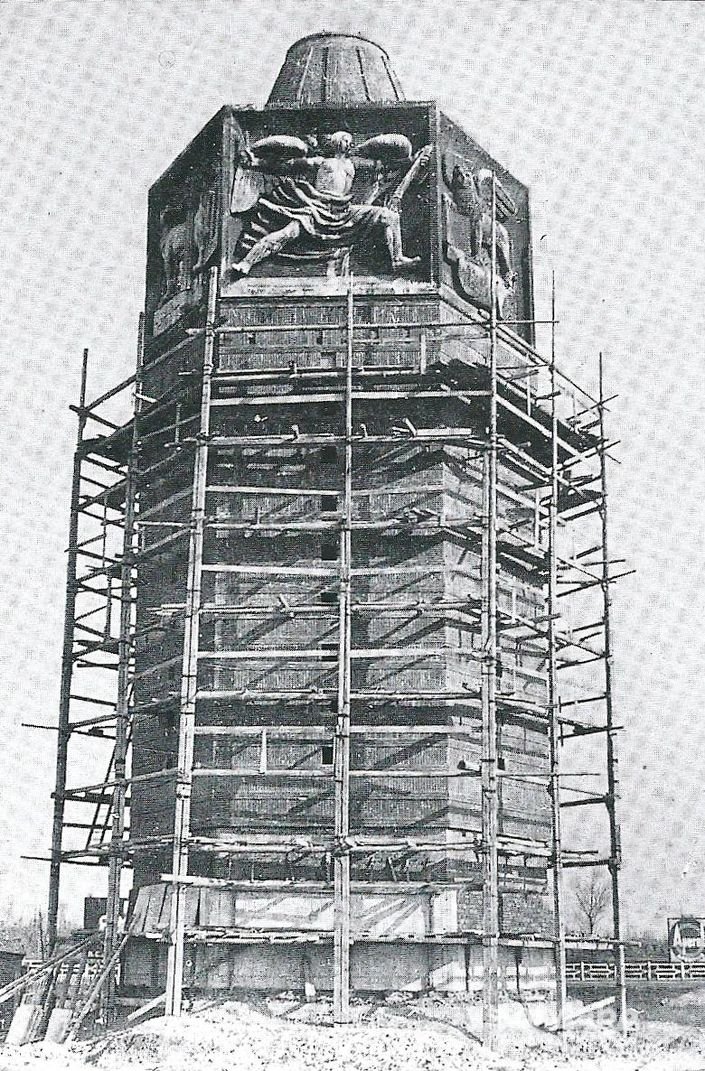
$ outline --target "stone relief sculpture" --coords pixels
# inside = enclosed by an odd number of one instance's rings
[[[444,181],[450,192],[450,197],[445,196],[446,214],[446,259],[455,266],[457,286],[465,296],[486,308],[490,307],[489,293],[492,255],[492,172],[485,168],[473,173],[468,166],[456,161],[451,170],[448,157],[444,155],[442,164]],[[515,291],[517,276],[512,264],[511,240],[507,229],[499,218],[501,213],[505,219],[517,212],[515,203],[495,176],[496,202],[495,239],[494,254],[497,272],[496,289],[497,308],[500,316],[507,298]],[[454,226],[454,215],[460,218],[464,226]],[[466,238],[458,242],[459,232]]]
[[[190,225],[181,207],[169,205],[160,212],[160,231],[159,242],[164,274],[164,290],[161,301],[165,301],[190,286],[190,273],[189,264],[191,245]]]
[[[265,137],[242,152],[233,187],[231,211],[242,212],[252,207],[254,212],[243,230],[238,249],[244,255],[232,264],[233,271],[245,277],[256,264],[295,245],[297,256],[328,257],[375,231],[383,235],[393,272],[418,264],[421,258],[404,255],[401,231],[401,202],[410,185],[419,180],[430,158],[431,146],[426,146],[413,157],[410,140],[399,134],[380,135],[359,145],[355,151],[356,163],[352,160],[352,135],[346,131],[339,131],[324,138],[322,153],[314,135],[305,140],[288,136]],[[353,204],[352,193],[357,171],[365,168],[372,172],[372,181],[364,202]]]
[[[196,256],[196,261],[192,268],[194,275],[204,270],[215,253],[218,245],[218,198],[215,190],[211,189],[205,191],[200,200],[194,216],[193,237]]]
[[[164,281],[160,304],[164,303],[192,287],[194,277],[204,270],[216,251],[218,243],[218,212],[217,195],[214,189],[206,189],[200,197],[193,216],[183,202],[170,203],[159,213],[160,229],[159,243],[162,260]]]

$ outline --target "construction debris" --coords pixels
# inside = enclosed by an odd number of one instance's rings
[[[467,998],[443,999],[433,995],[393,994],[385,1001],[352,1000],[352,1025],[333,1028],[333,1006],[327,999],[308,1004],[291,992],[274,997],[216,1004],[202,1001],[181,1019],[158,1017],[126,1029],[121,1027],[98,1039],[60,1047],[46,1042],[24,1047],[0,1046],[0,1071],[78,1071],[88,1066],[107,1071],[191,1071],[195,1068],[219,1071],[401,1071],[427,1069],[497,1071],[603,1071],[628,1071],[646,1066],[661,1071],[692,1071],[705,1065],[705,1029],[644,1021],[625,1037],[599,1018],[583,1020],[566,1034],[565,1046],[543,1023],[553,1015],[549,1004],[500,1003],[501,1052],[493,1054],[481,1045],[482,1011],[480,1004]],[[580,1002],[571,1002],[571,1014]]]

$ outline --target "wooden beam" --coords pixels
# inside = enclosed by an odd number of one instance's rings
[[[58,724],[58,733],[52,830],[51,857],[47,919],[47,943],[51,953],[56,945],[59,908],[59,897],[66,781],[67,777],[71,688],[74,665],[73,651],[78,579],[77,575],[80,501],[81,493],[82,459],[81,453],[86,425],[86,393],[88,352],[87,348],[83,352],[77,437],[72,479],[67,564]]]
[[[230,726],[216,725],[200,725],[195,728],[195,735],[213,736],[260,737],[263,728],[266,728],[269,739],[304,739],[328,741],[332,738],[334,729],[318,725],[288,725],[280,721],[278,725],[234,725]],[[445,725],[431,724],[397,725],[390,724],[380,725],[355,723],[350,726],[350,734],[363,736],[380,735],[441,736],[452,735],[476,737],[480,731],[478,725]]]
[[[204,523],[209,452],[208,445],[212,399],[212,380],[215,358],[215,334],[219,280],[218,267],[212,267],[209,274],[201,392],[199,435],[194,463],[185,619],[179,719],[178,770],[177,776],[172,863],[174,873],[179,876],[187,875],[189,862],[188,838],[190,833],[191,801],[195,717],[196,711],[201,590],[203,567]],[[166,1015],[181,1015],[184,957],[185,905],[181,887],[177,885],[172,894],[169,930],[169,946],[167,958]]]
[[[607,727],[606,746],[608,793],[606,797],[610,840],[610,861],[608,866],[611,888],[613,935],[615,942],[615,961],[617,1009],[617,1021],[623,1034],[627,1033],[626,970],[624,948],[621,942],[622,933],[619,876],[621,865],[621,828],[617,811],[620,797],[619,758],[614,713],[614,688],[613,684],[614,664],[611,621],[612,603],[611,587],[612,579],[609,569],[610,556],[609,547],[607,461],[604,451],[600,455],[601,490],[603,507],[600,513],[602,544],[602,585],[605,657],[604,661],[606,718]],[[605,442],[605,405],[603,356],[599,355],[599,425],[601,441]]]
[[[352,583],[352,510],[353,359],[354,329],[353,278],[350,274],[348,290],[347,311],[344,417],[345,450],[342,511],[343,519],[340,540],[339,570],[338,689],[334,752],[335,798],[334,833],[337,841],[342,842],[349,834],[351,687],[351,654],[352,644],[351,621]],[[350,1021],[350,953],[351,919],[350,905],[351,885],[350,858],[347,853],[335,853],[333,865],[335,895],[334,908],[334,1022],[340,1026]]]
[[[497,755],[497,515],[498,418],[496,216],[496,179],[492,172],[491,224],[490,323],[489,372],[490,388],[488,446],[483,458],[483,512],[486,518],[482,536],[482,579],[483,611],[482,648],[484,656],[481,686],[482,720],[482,781],[481,790],[483,857],[482,906],[483,930],[483,1043],[493,1052],[497,1046],[499,903],[497,844],[498,822]]]

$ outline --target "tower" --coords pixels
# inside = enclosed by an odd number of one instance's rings
[[[100,457],[116,479],[98,499],[125,536],[123,552],[102,565],[102,575],[120,579],[120,624],[110,613],[116,590],[101,587],[108,615],[103,646],[117,668],[116,739],[109,797],[82,788],[84,801],[109,810],[104,836],[87,847],[109,865],[107,950],[116,948],[120,869],[128,859],[135,872],[121,982],[134,988],[167,988],[167,1012],[179,1013],[183,989],[303,985],[334,990],[337,1022],[347,1019],[350,988],[482,990],[487,1040],[494,1038],[499,988],[558,988],[559,1012],[565,979],[560,877],[563,863],[607,862],[613,877],[617,949],[619,840],[610,681],[609,576],[575,545],[566,559],[558,551],[559,529],[584,516],[606,523],[604,489],[595,490],[595,463],[604,464],[603,403],[573,385],[535,351],[528,190],[431,103],[406,102],[384,50],[360,37],[319,33],[292,46],[264,110],[223,107],[150,190],[146,297],[132,419],[81,445],[79,457]],[[560,807],[581,802],[563,791],[557,751],[567,725],[574,735],[602,733],[607,744],[609,859],[562,851]],[[580,631],[558,630],[559,597],[593,587],[602,595],[599,651]],[[594,699],[571,680],[583,659],[605,665],[605,691]],[[60,748],[53,867],[73,855],[61,842],[66,764]],[[72,724],[70,672],[61,709],[66,741]],[[66,621],[76,622],[77,577]],[[559,694],[558,668],[569,682]]]

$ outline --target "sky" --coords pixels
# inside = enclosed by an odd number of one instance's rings
[[[636,571],[615,590],[616,714],[625,729],[621,741],[624,914],[629,931],[665,933],[665,917],[683,912],[705,915],[705,795],[703,784],[705,677],[705,575],[700,534],[705,498],[704,366],[701,348],[705,330],[705,94],[705,6],[686,2],[470,2],[237,0],[0,0],[0,88],[4,105],[0,150],[0,259],[4,269],[0,311],[0,547],[0,680],[3,764],[0,779],[0,914],[30,915],[46,905],[48,866],[20,856],[46,854],[50,843],[55,734],[21,728],[21,722],[55,723],[58,705],[68,513],[76,419],[67,407],[77,399],[82,349],[90,348],[89,395],[94,396],[134,370],[137,319],[143,301],[147,188],[223,103],[263,105],[291,42],[319,30],[361,32],[386,48],[408,100],[433,100],[531,190],[537,317],[549,315],[551,271],[556,273],[559,363],[589,389],[596,387],[597,353],[605,353],[610,432],[621,443],[610,476],[611,539],[615,553]],[[67,895],[80,886],[67,877]]]

